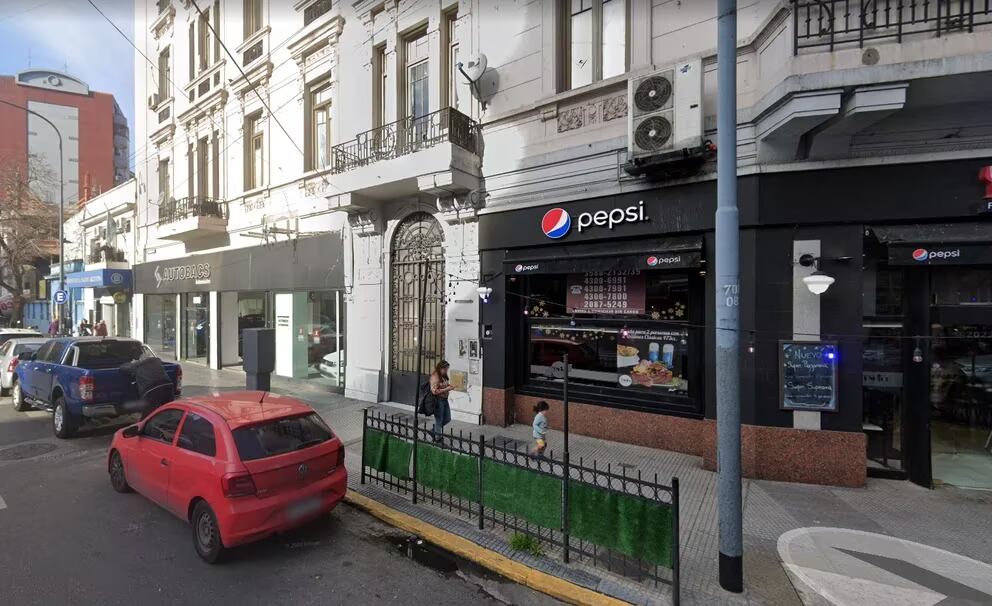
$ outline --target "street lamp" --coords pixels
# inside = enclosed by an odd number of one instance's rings
[[[58,212],[59,234],[59,291],[64,288],[64,217],[64,175],[63,142],[61,132],[51,121],[41,114],[30,109],[4,100],[0,100],[4,104],[24,111],[39,118],[52,127],[58,137],[59,157],[59,187],[60,185]],[[61,334],[65,322],[64,303],[58,303],[59,329]]]
[[[813,267],[815,271],[801,279],[811,293],[815,295],[820,295],[826,292],[831,285],[836,281],[835,278],[820,270],[820,265],[821,261],[826,260],[845,262],[850,261],[852,257],[838,257],[830,259],[826,259],[809,254],[802,254],[798,260],[798,264],[804,267]]]

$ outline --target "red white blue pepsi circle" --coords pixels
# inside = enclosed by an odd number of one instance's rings
[[[652,267],[657,265],[659,261],[657,256],[649,256],[646,260],[647,265],[652,266]]]
[[[542,220],[542,229],[546,236],[552,239],[558,239],[564,236],[569,232],[571,224],[571,218],[567,211],[561,208],[555,208],[546,212]]]
[[[922,248],[918,248],[913,251],[912,256],[914,260],[918,261],[922,261],[927,260],[928,256],[928,251]]]

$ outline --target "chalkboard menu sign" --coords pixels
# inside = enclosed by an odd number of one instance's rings
[[[832,412],[837,412],[837,343],[820,342],[781,341],[780,346],[780,381],[781,409],[794,410]]]
[[[636,270],[618,270],[620,271],[589,272],[582,274],[569,274],[567,284],[567,297],[566,301],[568,313],[587,313],[625,315],[634,315],[643,314],[645,309],[646,292],[645,275]]]

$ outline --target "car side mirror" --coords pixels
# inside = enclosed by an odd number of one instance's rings
[[[136,424],[126,427],[122,433],[123,438],[132,438],[137,437],[140,433],[140,426]]]
[[[36,356],[35,352],[23,352],[17,355],[18,360],[22,362],[35,360]]]

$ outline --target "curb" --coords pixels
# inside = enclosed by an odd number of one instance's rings
[[[629,606],[627,602],[605,595],[537,570],[480,546],[469,540],[434,526],[407,514],[400,512],[349,489],[344,499],[348,504],[363,510],[386,523],[417,536],[514,582],[567,603],[594,606]]]

